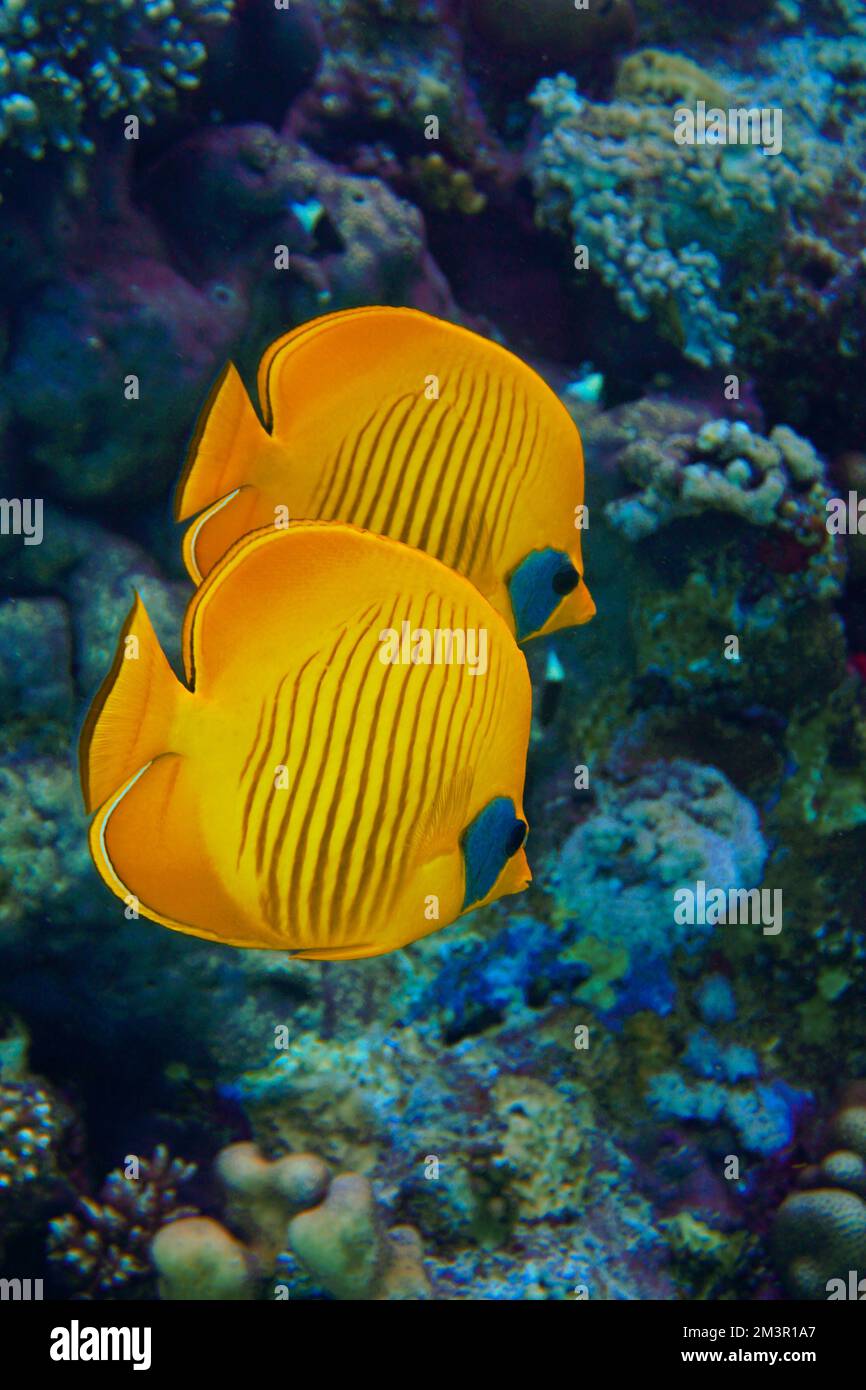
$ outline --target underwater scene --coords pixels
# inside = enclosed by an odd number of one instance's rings
[[[0,1295],[16,1302],[648,1301],[780,1304],[866,1299],[866,0],[4,0],[0,5]]]

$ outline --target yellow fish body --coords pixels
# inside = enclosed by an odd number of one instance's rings
[[[186,614],[183,643],[187,687],[172,673],[138,597],[123,630],[114,664],[86,720],[79,754],[87,811],[93,811],[90,850],[105,884],[145,916],[176,930],[237,946],[278,948],[311,958],[352,958],[383,953],[437,930],[473,907],[521,889],[529,882],[522,797],[532,698],[525,660],[504,622],[467,580],[420,551],[346,525],[322,522],[259,530],[236,544],[197,590]]]
[[[583,580],[580,535],[584,498],[583,456],[579,432],[561,402],[537,374],[507,350],[467,330],[413,309],[374,307],[331,314],[307,324],[274,342],[261,359],[257,380],[263,427],[235,368],[229,363],[204,409],[176,495],[176,519],[196,518],[184,536],[184,561],[197,584],[239,536],[280,519],[333,519],[352,523],[426,551],[472,580],[521,640],[590,620],[596,609]]]

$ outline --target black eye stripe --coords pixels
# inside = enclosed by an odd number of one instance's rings
[[[527,825],[522,821],[517,820],[510,834],[506,847],[507,858],[510,858],[517,853],[524,843],[527,831]]]
[[[580,576],[574,567],[569,565],[558,572],[552,580],[552,587],[555,593],[565,595],[573,591],[580,582]]]

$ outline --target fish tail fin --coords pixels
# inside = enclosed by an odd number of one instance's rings
[[[112,667],[95,698],[84,724],[79,745],[79,763],[83,797],[88,814],[98,807],[154,757],[169,751],[169,740],[180,697],[187,693],[166,659],[140,596],[136,593],[135,601],[123,627]]]
[[[188,519],[251,481],[257,460],[272,444],[271,438],[259,419],[238,371],[232,363],[228,363],[215,384],[201,412],[175,494],[175,519],[179,522]]]

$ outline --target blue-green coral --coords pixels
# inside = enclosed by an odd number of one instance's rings
[[[717,148],[711,145],[677,145],[674,139],[673,107],[701,91],[718,95],[723,90],[708,76],[675,55],[647,53],[631,59],[630,82],[610,104],[582,99],[573,78],[563,74],[541,80],[530,99],[540,116],[541,139],[529,162],[539,223],[557,230],[569,229],[577,244],[587,248],[590,265],[614,291],[621,307],[636,321],[654,317],[665,335],[675,341],[687,359],[703,366],[731,361],[737,317],[732,307],[731,284],[755,255],[767,255],[778,237],[782,210],[827,191],[820,176],[809,182],[802,173],[811,164],[801,140],[785,138],[785,153],[771,159],[754,147]]]
[[[174,101],[177,92],[198,86],[198,71],[208,56],[199,32],[209,26],[224,24],[231,16],[235,0],[89,0],[69,5],[60,0],[5,0],[0,9],[0,141],[37,160],[50,149],[90,155],[94,147],[88,132],[88,121],[121,113],[152,123],[158,108]]]

